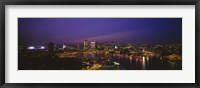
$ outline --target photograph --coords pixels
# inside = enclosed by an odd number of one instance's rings
[[[29,17],[25,18],[22,17],[18,19],[18,70],[182,70],[182,18],[135,18],[123,17],[91,17],[89,18],[85,17],[81,17],[55,18],[46,17],[39,18],[35,17],[33,18]]]

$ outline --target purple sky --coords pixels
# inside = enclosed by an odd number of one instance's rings
[[[182,41],[182,18],[18,18],[18,34],[19,44],[38,45],[45,45],[51,42],[60,44],[65,43],[82,43],[84,40],[101,42],[109,41],[107,42],[114,41],[119,44],[126,43],[181,43]]]

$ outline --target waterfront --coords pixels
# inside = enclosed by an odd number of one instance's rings
[[[182,60],[179,54],[172,54],[165,56],[160,55],[159,53],[155,53],[155,51],[148,52],[144,50],[138,50],[131,53],[130,52],[122,53],[121,53],[117,50],[109,51],[111,50],[101,50],[73,51],[67,51],[51,52],[43,50],[44,51],[38,50],[30,50],[19,53],[19,69],[22,70],[181,70],[182,68]],[[121,52],[124,51],[122,48]]]
[[[118,17],[114,18],[104,17],[106,18],[101,17],[93,18],[88,17],[86,18],[18,18],[18,70],[182,70],[182,60],[186,58],[182,58],[182,18],[146,18]]]

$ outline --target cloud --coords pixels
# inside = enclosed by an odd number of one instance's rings
[[[102,42],[109,41],[116,41],[120,42],[121,41],[125,41],[127,38],[130,39],[130,36],[137,35],[139,35],[135,33],[131,31],[132,32],[128,31],[125,31],[127,32],[120,32],[109,34],[102,35],[90,37],[87,37],[75,40],[69,42],[72,43],[81,43],[85,40],[92,41]]]

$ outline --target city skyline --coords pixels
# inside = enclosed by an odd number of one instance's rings
[[[182,18],[18,18],[18,34],[19,43],[21,43],[31,45],[45,45],[51,42],[58,44],[66,43],[71,44],[83,44],[84,39],[85,40],[99,42],[103,43],[106,41],[110,42],[113,41],[118,44],[135,43],[148,43],[146,44],[153,43],[182,43]]]
[[[182,70],[182,18],[18,18],[18,70]]]

